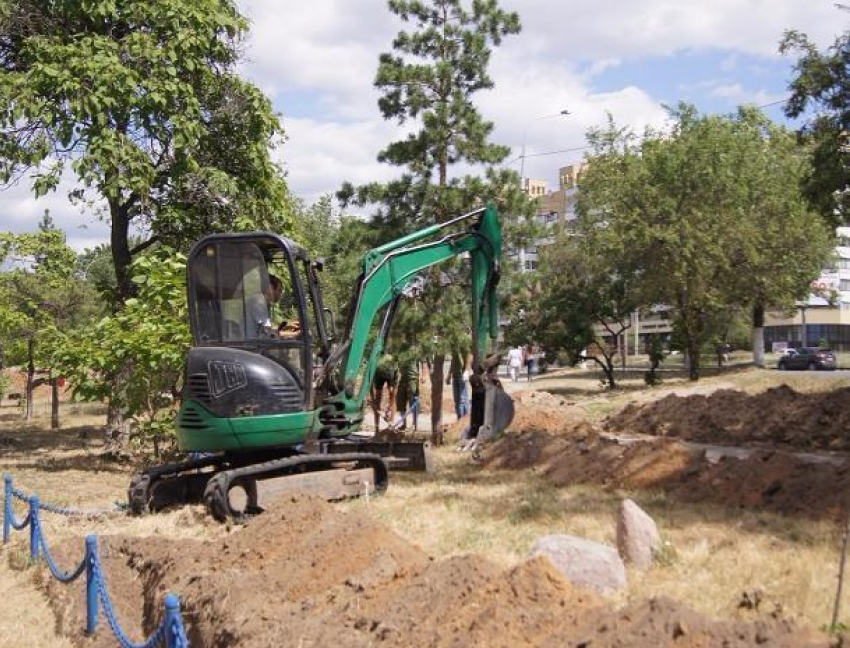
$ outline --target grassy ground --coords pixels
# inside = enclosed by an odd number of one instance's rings
[[[447,447],[435,451],[437,470],[431,475],[396,474],[386,496],[341,503],[341,510],[364,509],[435,556],[476,552],[508,565],[524,558],[538,536],[562,532],[614,544],[615,514],[622,498],[630,496],[656,519],[665,542],[660,562],[646,573],[630,573],[629,589],[614,599],[617,604],[663,594],[715,617],[731,617],[752,614],[740,606],[745,594],[759,590],[761,614],[780,610],[808,626],[819,627],[829,621],[837,569],[839,531],[831,524],[704,505],[685,505],[652,492],[613,492],[591,487],[552,488],[531,472],[487,472]],[[66,430],[49,432],[46,417],[29,426],[21,426],[14,409],[0,408],[0,453],[0,469],[12,471],[20,489],[38,493],[45,501],[84,507],[106,507],[123,500],[132,467],[101,460],[96,426],[103,422],[102,414],[82,411],[66,418]],[[755,392],[784,382],[801,391],[832,388],[850,383],[842,380],[813,380],[804,373],[784,373],[737,367],[713,374],[695,384],[671,371],[660,386],[647,389],[639,372],[622,379],[622,389],[611,393],[600,389],[597,376],[579,369],[547,373],[531,386],[560,394],[583,409],[590,420],[598,420],[631,401],[649,401],[670,392],[709,392],[723,387]],[[0,564],[0,648],[23,645],[64,648],[70,645],[43,621],[47,604],[26,571],[20,570],[26,550],[25,534],[17,534],[15,547],[5,549]],[[114,517],[96,521],[72,521],[45,516],[50,540],[90,533],[166,536],[174,538],[218,536],[228,530],[208,520],[197,506],[145,518]],[[507,389],[530,387],[524,382]],[[850,610],[841,618],[850,620]]]
[[[435,477],[397,475],[386,496],[342,504],[343,508],[364,509],[435,556],[480,552],[507,566],[526,557],[536,538],[549,534],[569,534],[615,545],[615,515],[623,497],[631,497],[655,519],[665,541],[660,562],[646,573],[631,572],[629,589],[614,599],[618,604],[662,595],[686,602],[689,606],[714,617],[735,617],[743,614],[739,606],[745,593],[760,592],[761,612],[770,613],[777,609],[807,625],[817,627],[829,621],[837,565],[839,533],[832,525],[704,505],[686,505],[667,499],[662,493],[611,491],[585,486],[554,488],[528,472],[487,473],[447,448],[436,452],[439,468]]]

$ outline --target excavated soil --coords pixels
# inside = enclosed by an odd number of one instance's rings
[[[511,393],[514,404],[515,412],[513,419],[506,432],[526,433],[531,432],[543,432],[558,433],[564,430],[565,426],[589,430],[591,426],[584,422],[583,414],[574,401],[542,391],[528,390],[524,390]],[[447,433],[447,442],[453,442],[459,439],[463,431],[470,421],[467,417],[448,426]]]
[[[197,648],[219,646],[254,648],[271,646],[357,648],[376,646],[396,648],[483,646],[495,648],[633,647],[738,648],[762,645],[777,648],[827,647],[827,640],[779,619],[767,618],[753,622],[709,620],[672,601],[659,598],[617,610],[594,594],[569,585],[545,558],[533,559],[506,570],[476,554],[436,560],[362,513],[341,513],[323,501],[309,496],[288,496],[269,511],[221,540],[176,542],[155,538],[114,537],[101,542],[108,549],[105,564],[110,590],[123,623],[135,638],[154,627],[166,589],[181,595],[191,645]],[[92,641],[80,635],[83,617],[82,599],[68,598],[69,587],[46,586],[61,627],[82,646],[111,646],[105,631]],[[144,601],[144,614],[137,615]]]
[[[583,415],[575,402],[569,400],[544,391],[524,390],[512,394],[515,407],[515,416],[507,431],[536,432],[540,431],[556,433],[566,426],[573,425],[583,422]]]
[[[737,457],[687,445],[672,439],[654,439],[625,442],[610,438],[601,433],[588,433],[583,426],[574,426],[571,433],[554,434],[542,432],[506,436],[494,444],[486,453],[485,464],[491,468],[516,470],[532,468],[556,486],[579,484],[597,484],[616,489],[660,489],[681,501],[714,503],[729,507],[752,508],[815,518],[826,517],[840,519],[847,508],[850,491],[850,465],[846,458],[831,457],[826,462],[817,457],[757,448],[745,456]]]
[[[605,422],[606,430],[615,433],[643,434],[671,437],[698,442],[735,445],[754,444],[821,450],[850,451],[850,387],[821,393],[800,393],[784,385],[753,395],[730,389],[719,390],[707,395],[692,395],[683,397],[671,395],[641,406],[631,404]]]

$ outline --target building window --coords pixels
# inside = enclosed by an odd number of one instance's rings
[[[537,260],[531,259],[527,259],[525,262],[525,270],[530,271],[536,270],[537,268]]]
[[[850,291],[850,279],[841,279],[839,285],[839,290],[842,291]]]

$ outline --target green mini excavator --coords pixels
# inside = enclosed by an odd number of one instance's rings
[[[312,261],[307,251],[292,241],[272,233],[212,234],[196,242],[188,255],[187,286],[190,321],[194,344],[187,356],[181,407],[176,421],[179,448],[193,457],[186,462],[152,467],[133,477],[128,493],[132,512],[155,511],[174,504],[202,502],[218,520],[239,519],[263,510],[264,497],[284,489],[311,489],[318,483],[328,499],[339,499],[387,489],[389,469],[425,470],[427,461],[423,442],[377,440],[374,436],[358,433],[364,418],[364,405],[395,314],[406,288],[427,268],[456,257],[469,261],[474,382],[471,427],[482,438],[490,438],[505,428],[513,417],[513,404],[499,384],[485,357],[498,332],[497,296],[502,240],[496,208],[488,206],[408,235],[369,251],[363,258],[343,336],[336,341],[333,313],[324,307],[319,281],[320,261]]]

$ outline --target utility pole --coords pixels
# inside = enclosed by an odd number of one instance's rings
[[[523,140],[520,159],[521,159],[520,176],[520,189],[524,189],[524,168],[526,156],[526,150],[528,127],[526,126],[523,135]],[[533,118],[534,121],[556,117],[569,115],[571,111],[564,109],[557,113],[538,116]]]

